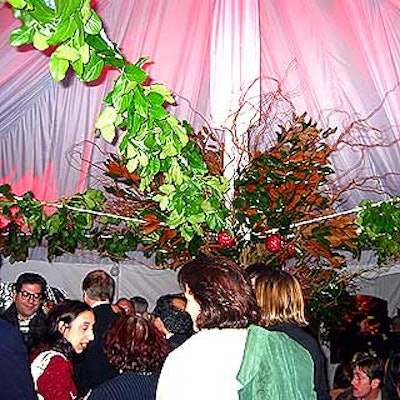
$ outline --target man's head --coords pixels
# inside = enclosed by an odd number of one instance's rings
[[[379,358],[363,353],[354,355],[352,366],[353,370],[353,378],[351,382],[353,389],[353,396],[357,398],[369,400],[373,400],[378,398],[383,379],[384,372],[381,360]]]
[[[105,301],[111,303],[114,295],[115,285],[114,279],[106,271],[98,269],[100,270],[95,270],[88,273],[84,279],[82,284],[82,288],[84,295],[84,301],[90,305],[98,301]]]
[[[156,306],[153,311],[153,315],[162,322],[162,326],[156,321],[157,327],[165,334],[169,333],[172,334],[185,334],[190,335],[193,330],[193,322],[189,314],[181,306],[186,303],[184,297],[178,294],[168,294],[159,297],[156,303]]]
[[[13,298],[18,313],[21,318],[25,319],[30,317],[36,313],[45,299],[46,281],[41,275],[34,273],[22,273],[17,279],[14,285],[14,293]]]
[[[394,317],[393,317],[390,324],[391,330],[393,332],[400,332],[400,316],[396,316]]]
[[[130,298],[130,300],[134,306],[135,312],[139,314],[143,314],[148,312],[148,307],[149,303],[148,302],[144,297],[138,296],[133,296],[135,297]]]

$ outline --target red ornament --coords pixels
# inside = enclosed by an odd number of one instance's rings
[[[283,244],[281,237],[277,234],[270,234],[265,240],[266,249],[272,253],[278,253],[282,248],[282,242]]]
[[[287,247],[287,254],[289,257],[290,258],[295,257],[297,252],[296,253],[296,249],[294,245],[293,244],[289,244]]]
[[[234,245],[235,241],[235,238],[228,232],[224,230],[223,230],[219,232],[218,237],[218,241],[219,245],[225,248],[228,248]]]

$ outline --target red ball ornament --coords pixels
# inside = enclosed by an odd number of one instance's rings
[[[296,256],[296,249],[294,245],[293,244],[289,244],[287,247],[287,256],[288,254],[289,258],[291,258]]]
[[[234,245],[235,241],[235,238],[228,232],[224,230],[223,230],[219,232],[218,237],[218,242],[221,247],[228,248]]]
[[[283,243],[281,237],[277,234],[270,234],[265,240],[266,249],[272,253],[277,253],[282,249],[282,245]]]

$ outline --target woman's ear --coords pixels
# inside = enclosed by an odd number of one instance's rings
[[[59,332],[63,335],[69,326],[64,321],[60,321],[58,324],[58,328]]]

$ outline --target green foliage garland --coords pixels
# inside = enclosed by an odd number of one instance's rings
[[[228,211],[224,204],[224,196],[228,187],[227,180],[222,176],[214,176],[209,173],[198,148],[188,139],[192,129],[188,123],[179,121],[165,109],[164,105],[175,103],[170,90],[162,84],[147,84],[148,73],[142,68],[147,59],[141,59],[135,64],[127,63],[115,44],[109,40],[102,26],[101,19],[90,6],[90,0],[54,0],[54,8],[48,7],[43,0],[10,0],[9,4],[13,7],[14,15],[24,23],[11,33],[11,44],[17,46],[25,44],[31,44],[40,51],[55,46],[50,59],[50,70],[54,79],[58,81],[63,80],[70,66],[82,81],[87,82],[97,79],[106,65],[120,69],[120,75],[104,102],[109,105],[103,109],[96,122],[96,127],[107,141],[113,142],[118,132],[119,152],[127,161],[126,167],[129,172],[136,172],[140,177],[140,190],[145,191],[148,199],[159,204],[161,210],[168,215],[165,222],[171,229],[177,229],[188,244],[197,235],[202,235],[205,226],[217,232],[224,226]],[[162,175],[161,179],[155,180],[156,175]]]

